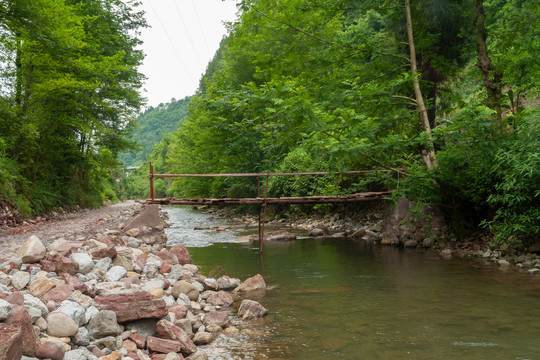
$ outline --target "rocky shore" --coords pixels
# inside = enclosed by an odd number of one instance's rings
[[[231,325],[231,320],[249,321],[267,315],[267,310],[255,301],[265,294],[266,285],[261,275],[256,275],[244,281],[226,276],[211,279],[199,273],[197,266],[192,264],[190,254],[183,244],[178,244],[169,249],[165,247],[167,239],[163,229],[163,221],[157,206],[149,206],[127,222],[99,232],[90,232],[73,240],[59,239],[41,239],[34,235],[30,236],[18,250],[16,254],[0,264],[0,360],[28,359],[77,360],[151,360],[208,359],[203,347],[219,336],[238,337],[240,330]]]

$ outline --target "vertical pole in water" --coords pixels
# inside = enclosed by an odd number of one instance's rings
[[[260,204],[259,207],[258,226],[259,244],[262,244],[263,238],[262,239],[261,224],[261,213],[262,209]],[[257,177],[258,183],[258,193],[257,197],[260,198],[260,178],[259,176]],[[259,245],[259,249],[261,253],[262,245]]]
[[[264,226],[266,219],[267,202],[268,194],[269,173],[268,171],[266,177],[265,197],[263,205],[263,218],[260,237],[259,248],[260,254],[262,254],[263,248],[264,230]]]
[[[154,175],[153,166],[151,162],[150,163],[150,176],[149,174],[150,182],[150,190],[151,204],[154,204],[155,201],[154,196]]]

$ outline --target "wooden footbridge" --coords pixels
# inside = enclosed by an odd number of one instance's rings
[[[261,219],[261,211],[259,212],[259,248],[261,253],[264,234],[264,224],[266,221],[266,211],[267,205],[274,204],[311,204],[334,203],[350,203],[380,200],[386,198],[391,195],[391,191],[358,193],[345,195],[324,196],[288,197],[268,198],[268,187],[269,177],[274,176],[291,176],[324,175],[336,174],[357,175],[371,173],[388,173],[395,172],[395,170],[366,170],[358,171],[328,172],[309,172],[265,173],[240,173],[218,174],[155,174],[152,163],[150,163],[150,198],[146,202],[150,204],[175,205],[192,205],[196,206],[207,205],[258,205],[259,207],[263,214]],[[176,178],[179,177],[196,177],[200,178],[223,177],[258,177],[258,196],[255,198],[155,198],[154,193],[154,178]],[[265,179],[264,196],[262,194],[261,179]]]

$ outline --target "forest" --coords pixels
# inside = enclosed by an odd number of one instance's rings
[[[148,157],[159,173],[218,173],[282,171],[336,171],[378,169],[392,170],[393,176],[347,177],[335,174],[321,177],[271,178],[270,196],[333,195],[392,188],[394,200],[405,197],[419,204],[434,203],[444,208],[450,227],[459,239],[475,231],[489,231],[496,242],[507,241],[519,246],[534,240],[540,232],[540,136],[539,105],[540,3],[526,0],[322,0],[239,0],[237,21],[228,25],[229,33],[209,64],[176,132],[166,134]],[[88,205],[112,196],[148,197],[148,162],[118,185],[114,180],[121,168],[116,158],[119,152],[133,147],[137,138],[128,136],[143,101],[138,92],[143,76],[136,71],[143,55],[136,50],[138,28],[145,26],[144,19],[125,2],[110,0],[25,2],[1,0],[2,81],[0,131],[0,187],[3,200],[16,199],[20,209],[32,213],[65,203]],[[187,179],[157,182],[158,196],[245,197],[257,195],[257,180],[240,178]],[[59,16],[44,18],[49,10]]]

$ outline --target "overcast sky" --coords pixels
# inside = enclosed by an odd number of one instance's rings
[[[163,103],[170,102],[171,98],[180,99],[195,93],[200,79],[219,46],[220,41],[227,32],[223,22],[236,20],[237,9],[235,0],[143,0],[140,9],[146,11],[146,18],[150,28],[142,30],[143,49],[146,55],[141,71],[147,78],[143,94],[148,100],[147,106],[155,106]]]

